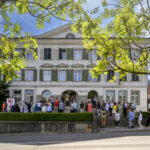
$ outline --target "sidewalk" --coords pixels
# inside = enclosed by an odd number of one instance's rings
[[[142,131],[150,131],[150,127],[145,128],[144,126],[143,129],[139,129],[139,127],[130,128],[126,127],[120,127],[118,128],[112,127],[108,128],[99,128],[99,132],[101,133],[114,132],[129,132]]]

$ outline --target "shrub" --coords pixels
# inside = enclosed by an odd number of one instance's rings
[[[73,122],[89,122],[93,121],[93,113],[23,113],[7,112],[9,113],[3,112],[5,113],[0,113],[0,121],[56,121]]]
[[[148,116],[148,112],[142,112],[143,118],[147,118]]]

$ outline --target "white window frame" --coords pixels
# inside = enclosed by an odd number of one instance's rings
[[[29,69],[27,70],[26,71],[26,75],[25,78],[26,76],[26,81],[33,81],[34,79],[34,70]],[[30,70],[30,75],[29,73]],[[32,71],[32,75],[31,73]]]
[[[43,70],[43,81],[51,81],[51,79],[52,71],[50,70]],[[46,73],[46,74],[45,75],[45,73]]]
[[[27,54],[26,52],[26,59],[29,60],[33,60],[34,59],[33,54],[32,52],[28,52]]]
[[[108,90],[106,91],[106,101],[111,101],[111,102],[115,102],[115,91],[114,90]],[[114,94],[110,94],[110,93],[114,93]],[[108,93],[109,93],[109,94]],[[108,95],[107,95],[108,94]],[[112,97],[113,96],[113,97]]]
[[[140,105],[140,91],[138,90],[131,90],[131,101],[130,102],[135,104],[136,105]],[[138,92],[138,94],[135,93]]]
[[[119,90],[118,93],[118,101],[123,102],[128,102],[128,92],[124,90]],[[125,96],[126,98],[125,99],[127,100],[124,100],[124,98]],[[121,99],[121,100],[120,101],[120,99]]]
[[[91,50],[93,51],[89,51],[89,60],[91,60],[96,61],[97,59],[97,53],[96,55],[97,50]]]
[[[25,90],[25,99],[28,103],[29,102],[33,103],[34,101],[34,90]],[[29,93],[26,92],[33,92],[33,94]]]
[[[80,50],[74,50],[74,60],[82,60],[82,50],[78,49]]]
[[[96,82],[97,80],[97,78],[94,78],[93,80],[91,73],[89,72],[88,78],[90,82]]]
[[[20,90],[13,90],[13,98],[15,99],[15,103],[18,103],[22,101],[22,91]],[[16,94],[14,93],[17,92]],[[19,92],[19,93],[18,94],[18,92]]]
[[[82,81],[82,71],[80,70],[74,70],[74,81]]]
[[[66,70],[58,70],[58,81],[66,81]]]
[[[19,78],[14,78],[15,81],[21,81],[22,73],[22,71],[18,72],[17,70],[16,73]]]

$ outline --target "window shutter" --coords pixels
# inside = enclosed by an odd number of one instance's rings
[[[89,59],[88,56],[89,53],[88,52],[86,49],[83,49],[82,52],[82,59],[84,60],[88,60]]]
[[[21,81],[25,81],[25,69],[23,69],[22,72]]]
[[[49,48],[44,48],[44,60],[51,59],[51,49]]]
[[[88,70],[82,70],[82,81],[86,81],[87,83],[88,79]]]
[[[73,60],[74,58],[74,50],[72,49],[67,49],[67,60]]]
[[[67,70],[67,81],[73,81],[73,70]]]
[[[97,79],[97,82],[101,81],[101,75],[99,75]]]
[[[34,77],[33,81],[37,81],[37,69],[35,69],[34,72]]]
[[[52,81],[58,81],[58,70],[52,70]]]
[[[43,81],[43,69],[40,69],[40,81]]]
[[[62,49],[59,49],[59,59],[62,60]]]
[[[70,60],[70,49],[67,49],[67,60]]]

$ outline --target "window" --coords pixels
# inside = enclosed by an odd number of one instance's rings
[[[91,50],[93,51],[89,51],[89,59],[92,60],[97,60],[97,57],[96,50]]]
[[[74,70],[74,81],[81,81],[82,79],[82,72],[80,70],[76,70],[75,72]]]
[[[33,81],[33,70],[26,70],[26,80],[29,81]]]
[[[25,99],[27,102],[31,102],[32,104],[34,97],[34,91],[32,90],[26,90],[25,93]]]
[[[13,92],[13,96],[15,100],[15,103],[17,103],[21,102],[21,98],[22,94],[21,96],[21,90],[14,90]]]
[[[115,100],[115,91],[106,91],[106,101],[110,101],[114,102]]]
[[[26,55],[26,59],[29,60],[33,60],[33,58],[34,60],[33,53],[27,53]]]
[[[49,90],[45,90],[44,92],[43,90],[42,97],[45,98],[47,101],[50,97],[51,95],[52,97],[52,94]]]
[[[121,102],[127,102],[127,91],[119,91],[118,94],[118,100]]]
[[[140,91],[131,91],[131,103],[134,103],[136,105],[140,105]]]
[[[59,59],[62,60],[66,60],[66,49],[59,49]]]
[[[96,81],[98,80],[96,78],[92,78],[92,76],[90,72],[89,74],[89,81],[95,82]]]
[[[114,75],[114,71],[113,70],[109,70],[107,76],[107,81],[112,80],[112,79]]]
[[[81,60],[82,58],[82,50],[74,50],[74,60]]]
[[[23,71],[18,72],[17,70],[16,73],[18,77],[17,79],[17,77],[15,78],[14,79],[14,80],[19,81],[21,80],[22,72]]]
[[[59,72],[58,77],[59,81],[66,81],[66,71],[62,70],[60,71]]]
[[[44,60],[48,60],[51,59],[51,49],[49,48],[44,48]]]
[[[18,52],[17,56],[20,58],[24,57],[23,50],[24,49],[18,48],[17,47],[16,52]]]
[[[44,77],[43,75],[43,80],[46,81],[51,81],[51,70],[44,70],[43,73]]]
[[[72,39],[76,38],[75,37],[75,35],[71,33],[68,33],[65,38]]]
[[[133,60],[137,60],[140,56],[140,51],[138,49],[135,49],[131,50],[130,58]],[[132,55],[132,56],[131,57],[131,55]]]
[[[139,81],[139,76],[136,74],[132,74],[132,81]]]

